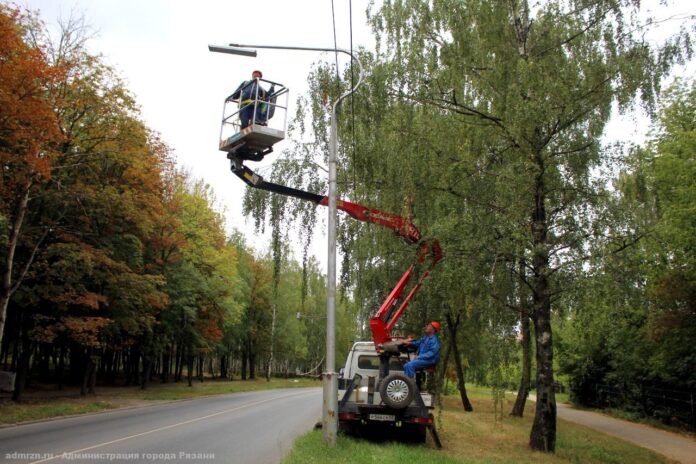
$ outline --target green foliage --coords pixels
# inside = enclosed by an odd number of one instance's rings
[[[385,444],[368,442],[364,440],[358,440],[342,436],[338,437],[337,446],[329,449],[324,442],[320,431],[315,431],[304,435],[297,440],[291,453],[283,462],[287,464],[302,463],[370,463],[376,462],[394,464],[402,463],[408,461],[451,464],[460,461],[452,457],[436,453],[429,449],[422,447],[408,446],[394,442]]]
[[[51,356],[61,358],[52,368],[57,372],[68,358],[72,382],[86,382],[92,365],[99,364],[100,374],[123,367],[126,383],[143,382],[158,366],[163,380],[168,381],[170,367],[178,366],[177,381],[184,365],[192,371],[196,360],[202,366],[204,358],[228,366],[242,357],[251,370],[272,352],[282,353],[273,369],[288,373],[320,362],[316,348],[322,341],[296,316],[311,299],[311,312],[318,311],[318,302],[326,299],[317,283],[324,279],[305,253],[307,267],[302,271],[283,249],[284,234],[274,234],[270,257],[256,255],[236,236],[226,237],[224,217],[211,186],[176,168],[170,148],[143,123],[136,100],[115,71],[87,49],[82,23],[71,19],[62,24],[57,38],[40,22],[4,6],[0,8],[2,24],[20,35],[2,36],[27,52],[30,60],[13,68],[1,64],[4,84],[21,84],[22,76],[41,60],[42,95],[17,108],[17,118],[34,117],[51,120],[56,131],[45,131],[46,138],[60,132],[59,143],[45,142],[45,154],[30,153],[28,160],[40,163],[31,172],[14,162],[8,137],[28,137],[15,126],[4,124],[0,138],[3,171],[0,192],[5,200],[0,217],[0,256],[16,290],[10,303],[3,352],[18,342],[27,360],[35,350],[42,359],[42,376],[48,381]],[[19,220],[21,231],[10,251],[10,228]],[[273,221],[277,225],[284,202],[273,202]],[[18,204],[29,198],[22,217],[11,204]],[[3,286],[1,296],[9,302],[9,290]],[[35,173],[42,182],[27,181]],[[115,381],[116,372],[110,372],[108,381]]]
[[[115,408],[116,406],[104,401],[92,401],[88,402],[66,402],[58,404],[53,403],[43,404],[5,404],[0,406],[2,413],[0,423],[5,424],[15,424],[30,421],[36,421],[56,417],[98,412]]]
[[[630,231],[640,240],[628,248],[622,243],[610,245],[599,252],[579,295],[567,332],[562,367],[570,376],[573,399],[583,404],[596,404],[603,401],[649,416],[666,414],[668,419],[683,416],[683,411],[660,412],[665,405],[650,398],[651,389],[692,390],[696,387],[696,359],[693,347],[696,342],[696,290],[694,268],[694,208],[696,193],[694,164],[696,111],[696,95],[693,82],[677,82],[665,91],[661,100],[658,122],[651,141],[644,147],[635,150],[616,184],[619,188],[615,207],[619,212],[614,227],[618,230]],[[598,386],[611,392],[609,398],[597,397]]]

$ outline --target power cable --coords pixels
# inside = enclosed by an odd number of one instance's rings
[[[333,30],[334,42],[335,56],[336,66],[337,86],[339,85],[340,81],[338,62],[337,38],[336,31],[335,13],[334,4],[334,0],[331,0],[332,10],[332,16]]]
[[[353,181],[353,192],[356,196],[356,155],[355,132],[355,120],[354,99],[354,95],[351,93],[351,105],[352,127],[351,125],[352,133],[352,149]],[[350,37],[350,52],[352,58],[353,52],[353,34],[352,11],[352,0],[349,0],[349,15]],[[351,88],[353,88],[354,84],[353,59],[350,59]]]

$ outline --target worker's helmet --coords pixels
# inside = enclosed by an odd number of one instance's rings
[[[261,78],[263,77],[262,72],[259,70],[254,70],[252,73],[252,78],[258,77]]]
[[[437,333],[438,332],[441,330],[441,325],[440,323],[436,321],[432,321],[430,323]]]

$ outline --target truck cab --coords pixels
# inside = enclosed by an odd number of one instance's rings
[[[403,372],[403,366],[409,359],[410,355],[406,352],[390,355],[389,360],[389,374],[380,379],[380,356],[373,341],[361,341],[353,344],[339,376],[339,430],[349,433],[358,433],[362,430],[371,430],[376,433],[393,435],[421,442],[425,441],[426,431],[430,429],[438,447],[439,442],[434,426],[432,411],[434,407],[433,395],[428,392],[421,392],[413,379],[406,377]]]

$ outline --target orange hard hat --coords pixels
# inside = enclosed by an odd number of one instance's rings
[[[441,329],[441,325],[440,323],[436,321],[432,321],[431,323],[430,321],[430,325],[434,328],[436,332],[439,332]]]
[[[252,77],[256,75],[257,74],[260,76],[258,77],[263,77],[263,75],[261,71],[259,70],[254,70],[252,73]]]

